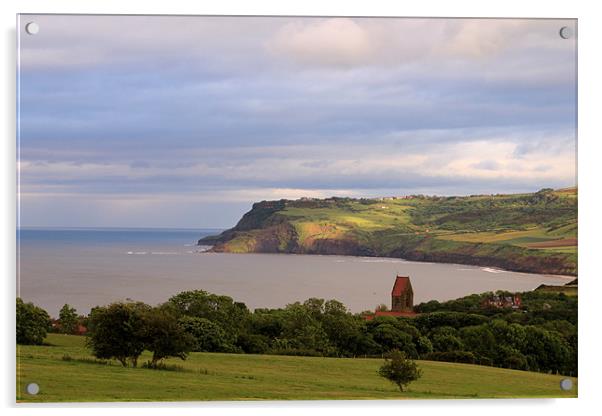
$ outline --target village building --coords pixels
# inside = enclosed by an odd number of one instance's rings
[[[397,275],[393,287],[391,294],[391,310],[387,311],[376,310],[373,314],[365,315],[365,320],[371,320],[378,316],[409,317],[413,317],[417,315],[413,309],[413,290],[409,276],[401,276]]]
[[[487,298],[482,302],[481,306],[487,308],[504,308],[519,309],[521,306],[521,299],[520,294],[516,293],[518,294],[502,296],[504,295],[494,295]]]
[[[413,289],[410,280],[409,276],[401,276],[397,275],[392,291],[391,295],[392,299],[392,303],[391,310],[395,312],[412,311],[413,309]]]

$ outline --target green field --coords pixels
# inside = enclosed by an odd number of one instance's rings
[[[473,365],[423,361],[418,361],[424,377],[410,385],[407,392],[401,393],[394,386],[377,375],[377,370],[383,361],[378,359],[325,358],[211,353],[192,353],[187,361],[169,360],[168,364],[183,366],[183,371],[154,370],[142,368],[123,368],[115,362],[96,364],[83,345],[84,337],[49,334],[46,346],[18,346],[17,400],[22,402],[105,401],[281,400],[398,399],[495,398],[528,397],[577,397],[577,379],[573,379],[574,391],[562,392],[559,387],[561,376]],[[31,382],[39,383],[40,393],[34,397],[25,393],[25,386]],[[150,357],[147,353],[140,358],[141,363]]]
[[[213,245],[213,251],[242,253],[253,252],[283,252],[299,254],[332,254],[389,257],[399,257],[412,260],[468,264],[496,267],[524,272],[577,275],[577,188],[559,190],[544,189],[531,194],[482,195],[455,197],[420,196],[376,198],[368,199],[338,198],[265,201],[253,205],[253,209],[245,214],[236,226],[220,235],[201,239],[199,243]]]

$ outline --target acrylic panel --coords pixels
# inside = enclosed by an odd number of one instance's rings
[[[18,147],[17,300],[17,402],[49,402],[412,399],[577,397],[577,203],[576,146],[577,20],[571,19],[77,15],[23,15],[18,15],[17,143]]]

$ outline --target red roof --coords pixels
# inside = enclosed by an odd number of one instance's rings
[[[409,276],[397,276],[392,290],[392,295],[395,296],[399,296],[406,291],[410,284]]]

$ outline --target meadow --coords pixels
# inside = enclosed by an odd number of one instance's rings
[[[473,365],[417,360],[423,372],[422,378],[408,386],[408,392],[400,393],[396,387],[376,374],[383,359],[303,357],[244,354],[206,353],[191,353],[187,360],[169,359],[166,365],[173,371],[142,368],[125,368],[116,362],[95,360],[84,346],[84,337],[49,333],[44,346],[18,346],[17,363],[17,401],[22,402],[58,402],[153,401],[308,400],[391,399],[459,399],[541,397],[577,397],[577,378],[572,378],[574,385],[573,391],[563,391],[558,387],[562,376]],[[27,395],[24,387],[32,381],[40,385],[39,395]],[[140,363],[149,360],[150,354],[146,351],[140,358]]]
[[[374,200],[347,200],[345,204],[338,204],[324,208],[305,207],[292,205],[280,213],[294,219],[298,232],[300,241],[337,235],[359,229],[365,231],[378,231],[396,229],[398,235],[429,235],[438,239],[476,243],[491,243],[551,251],[562,249],[569,252],[576,252],[577,241],[576,202],[576,187],[559,190],[543,192],[544,198],[534,194],[500,195],[460,197],[436,197],[382,198]]]

